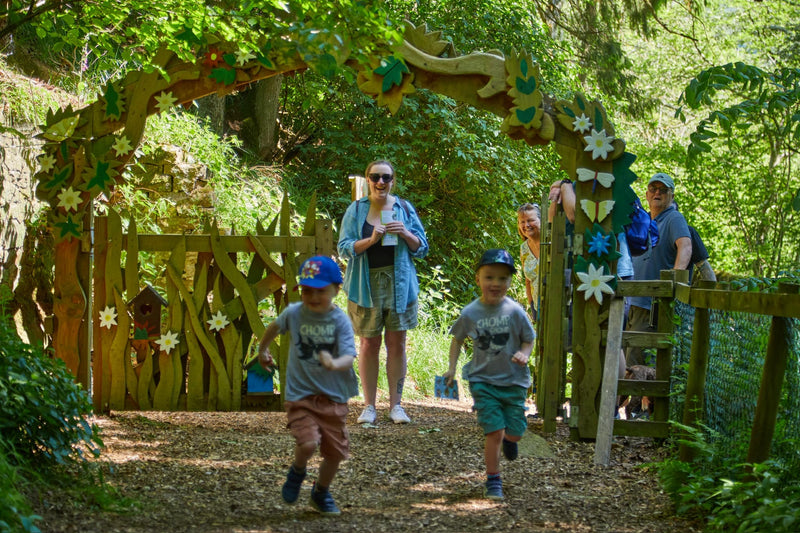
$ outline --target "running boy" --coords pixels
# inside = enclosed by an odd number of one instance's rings
[[[349,398],[358,394],[358,386],[353,367],[355,356],[354,334],[351,323],[346,314],[332,303],[342,284],[341,270],[331,258],[316,255],[305,261],[300,270],[301,302],[291,304],[267,327],[259,345],[259,364],[267,369],[275,364],[269,349],[271,343],[280,333],[290,332],[291,344],[286,371],[285,406],[287,413],[287,426],[295,439],[294,460],[282,489],[282,497],[288,503],[294,503],[298,498],[301,485],[306,475],[307,463],[318,447],[323,458],[316,483],[312,487],[310,505],[324,515],[339,515],[340,511],[330,493],[329,488],[341,461],[349,456],[349,436],[346,426]]]
[[[528,363],[535,336],[533,328],[524,309],[517,302],[506,296],[515,270],[513,257],[505,249],[490,249],[484,253],[477,267],[476,278],[482,296],[466,306],[451,329],[453,337],[449,353],[449,368],[444,377],[448,385],[452,384],[462,346],[467,337],[472,339],[473,351],[472,359],[463,367],[462,376],[469,384],[479,425],[483,428],[485,439],[484,455],[486,467],[485,497],[494,500],[503,500],[502,481],[500,475],[500,450],[508,460],[515,460],[518,454],[518,443],[527,428],[524,405],[531,378]]]

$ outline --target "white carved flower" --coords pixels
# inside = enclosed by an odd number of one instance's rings
[[[179,344],[177,332],[168,332],[160,337],[156,342],[159,345],[160,349],[168,353]]]
[[[50,154],[46,154],[39,157],[38,161],[39,161],[41,171],[46,173],[53,169],[56,161],[54,157]]]
[[[124,155],[129,153],[133,148],[127,136],[123,135],[117,139],[112,147],[114,149],[116,156]]]
[[[178,100],[173,96],[172,92],[168,92],[162,91],[160,95],[156,97],[157,104],[156,107],[159,111],[161,113],[165,112],[175,105],[174,104]]]
[[[211,317],[207,322],[211,330],[219,331],[225,327],[230,323],[226,316],[219,310],[216,314]]]
[[[78,208],[82,201],[79,193],[70,186],[62,191],[58,196],[59,200],[58,207],[63,207],[68,212],[72,210],[78,211]]]
[[[117,325],[116,316],[117,318],[117,313],[115,307],[108,306],[100,312],[100,327],[110,328],[114,325]]]
[[[585,114],[581,114],[581,116],[576,118],[573,122],[573,131],[578,132],[584,133],[590,130],[592,124],[588,117],[585,116]]]
[[[236,54],[236,62],[240,67],[256,57],[248,50],[243,50],[239,49]]]
[[[613,150],[612,143],[615,137],[606,135],[605,130],[604,129],[598,132],[592,128],[590,135],[584,136],[584,140],[588,143],[584,151],[591,151],[593,160],[599,157],[605,159],[609,152]]]
[[[586,301],[593,296],[597,299],[598,303],[602,304],[603,297],[603,293],[609,294],[613,294],[614,290],[606,283],[614,279],[615,275],[603,275],[604,270],[602,266],[596,268],[591,262],[588,266],[588,272],[577,272],[577,275],[582,283],[577,290],[585,292],[584,296]]]

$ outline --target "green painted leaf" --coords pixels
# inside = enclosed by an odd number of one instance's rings
[[[375,69],[374,72],[384,77],[382,85],[382,92],[388,92],[394,84],[400,86],[402,83],[403,74],[410,72],[408,68],[404,63],[393,56],[383,60],[381,66]]]
[[[227,85],[234,84],[236,77],[236,72],[234,69],[220,68],[213,68],[209,76],[209,77],[220,83]]]
[[[110,163],[105,161],[98,161],[94,176],[91,178],[87,184],[87,189],[91,190],[96,188],[104,191],[110,189],[108,185],[113,179],[109,171],[110,167]]]
[[[55,189],[60,188],[63,183],[71,176],[72,172],[72,163],[69,163],[58,171],[54,173],[52,179],[44,183],[42,187],[49,189]]]
[[[528,74],[528,64],[526,58],[522,58],[520,62],[520,72],[521,72],[523,76],[527,78]]]
[[[601,112],[600,108],[595,108],[594,126],[594,130],[599,131],[605,129],[604,121],[602,112]]]
[[[586,104],[582,98],[578,95],[577,94],[575,99],[578,106],[581,111],[585,111],[586,109]]]
[[[224,62],[233,68],[236,64],[236,55],[231,53],[225,53],[227,54],[223,54],[223,58]]]
[[[106,103],[105,116],[108,118],[114,118],[118,120],[120,119],[122,111],[120,105],[120,96],[112,84],[109,84],[103,96]]]
[[[561,108],[563,113],[573,118],[576,118],[576,116],[572,109],[567,106],[562,106],[562,108]]]
[[[532,77],[526,80],[518,77],[516,79],[516,89],[521,93],[526,95],[531,94],[536,90],[537,86],[537,82],[535,77]]]
[[[537,110],[537,106],[534,106],[523,110],[521,109],[516,109],[516,115],[519,121],[524,124],[527,124],[531,122],[535,116]]]
[[[201,44],[202,40],[195,35],[191,28],[185,27],[183,31],[176,35],[176,39],[184,41],[190,44]]]

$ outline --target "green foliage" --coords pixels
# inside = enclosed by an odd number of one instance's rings
[[[34,524],[40,517],[30,514],[30,507],[27,500],[20,491],[19,486],[22,482],[22,478],[19,467],[7,458],[7,445],[0,439],[0,531],[24,531],[35,533],[40,531]]]
[[[798,472],[783,464],[770,461],[762,464],[735,464],[730,460],[726,450],[709,444],[705,440],[703,431],[677,425],[686,437],[679,442],[689,444],[697,453],[697,460],[692,464],[673,459],[668,459],[655,465],[659,473],[660,483],[675,504],[677,513],[707,520],[707,531],[754,533],[768,531],[779,533],[788,533],[797,531],[800,520],[800,486],[796,483]]]
[[[87,451],[92,455],[98,455],[102,443],[97,426],[89,421],[92,406],[89,396],[74,380],[63,361],[50,359],[34,348],[21,342],[14,332],[9,331],[9,326],[3,324],[0,328],[0,438],[24,461],[36,461],[41,464],[68,464],[85,460]]]

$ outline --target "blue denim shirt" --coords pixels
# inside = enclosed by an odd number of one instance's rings
[[[340,228],[340,234],[338,242],[338,254],[347,260],[347,266],[343,282],[343,287],[350,300],[363,307],[373,307],[369,278],[369,266],[366,252],[356,255],[354,249],[355,242],[362,239],[362,229],[369,211],[369,198],[365,197],[352,203],[345,212]],[[412,259],[426,257],[429,247],[423,226],[413,206],[409,202],[397,198],[392,208],[396,218],[404,223],[405,227],[420,240],[420,246],[413,253],[402,238],[398,239],[398,243],[395,247],[394,269],[395,283],[395,312],[402,313],[407,308],[408,304],[416,300],[419,292],[419,286],[415,268]]]

